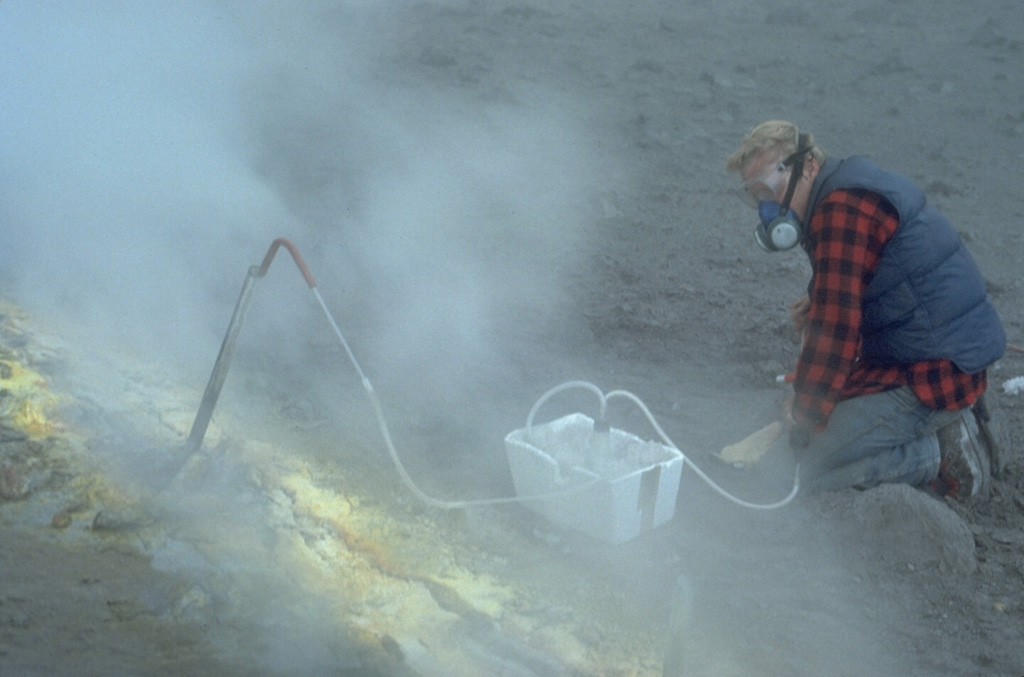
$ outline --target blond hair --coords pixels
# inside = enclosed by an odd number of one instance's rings
[[[770,151],[781,159],[788,156],[797,150],[801,132],[795,124],[780,120],[769,120],[754,127],[745,137],[739,149],[727,159],[726,168],[728,172],[740,172],[756,156]],[[805,132],[807,145],[811,146],[810,155],[822,164],[827,156],[823,150],[814,144],[813,134]]]

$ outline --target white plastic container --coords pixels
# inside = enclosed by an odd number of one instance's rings
[[[506,436],[505,445],[517,495],[521,498],[556,493],[562,494],[555,497],[523,501],[524,505],[555,523],[581,532],[613,544],[623,543],[670,520],[674,515],[684,456],[677,450],[656,442],[645,441],[627,432],[613,428],[602,437],[594,432],[594,420],[578,412],[550,422],[516,430]]]

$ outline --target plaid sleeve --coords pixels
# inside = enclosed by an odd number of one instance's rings
[[[809,292],[810,306],[803,346],[794,373],[793,417],[798,422],[819,430],[824,428],[837,402],[841,399],[846,381],[854,367],[859,351],[862,295],[877,265],[883,247],[898,226],[898,218],[892,206],[879,195],[861,190],[838,190],[827,195],[819,204],[809,225],[808,242],[812,261],[813,275]]]

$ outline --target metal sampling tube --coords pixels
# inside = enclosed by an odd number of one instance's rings
[[[265,275],[279,247],[284,246],[290,253],[309,287],[315,291],[316,283],[294,244],[284,238],[278,238],[273,241],[260,265],[250,267],[237,302],[219,353],[191,429],[186,445],[186,450],[190,456],[201,447],[211,418],[229,369],[237,339],[246,314],[257,279]]]
[[[211,418],[229,369],[236,341],[251,299],[252,293],[259,271],[258,266],[251,266],[248,272],[212,372],[205,390],[204,395],[191,428],[186,447],[189,454],[195,453],[201,447]]]

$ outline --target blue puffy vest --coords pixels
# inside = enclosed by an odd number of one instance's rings
[[[949,359],[966,373],[976,373],[988,367],[1004,354],[1006,338],[999,316],[987,296],[984,279],[958,234],[942,213],[926,203],[925,194],[905,176],[883,170],[866,158],[854,156],[843,160],[829,158],[822,167],[812,188],[805,222],[809,223],[815,209],[822,198],[836,189],[863,189],[883,196],[899,213],[899,226],[884,247],[877,270],[867,286],[862,301],[861,358],[870,364],[910,364],[930,359]]]

